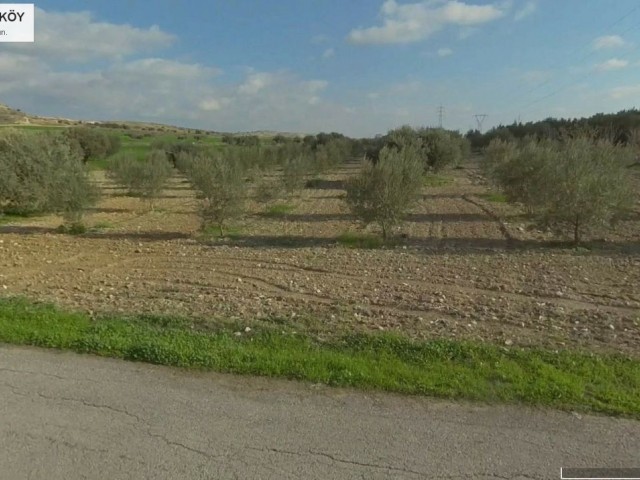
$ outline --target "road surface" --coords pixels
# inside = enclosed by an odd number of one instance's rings
[[[511,406],[486,406],[383,394],[372,394],[308,384],[196,372],[72,354],[0,345],[0,478],[9,480],[138,479],[479,479],[559,479],[561,467],[634,467],[640,459],[640,422]]]

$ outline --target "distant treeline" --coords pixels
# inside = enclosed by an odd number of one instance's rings
[[[496,138],[506,140],[521,139],[527,137],[556,139],[561,136],[577,132],[587,133],[600,138],[610,140],[617,144],[627,144],[637,140],[640,132],[640,110],[635,109],[623,110],[617,113],[607,114],[600,113],[587,118],[573,119],[564,119],[548,118],[541,121],[524,123],[516,122],[510,125],[500,125],[495,127],[483,134],[476,130],[470,130],[465,134],[474,149],[486,148],[492,140]]]

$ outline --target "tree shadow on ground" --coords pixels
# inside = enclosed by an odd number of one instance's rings
[[[405,219],[409,222],[420,223],[441,222],[445,223],[450,222],[482,222],[491,221],[492,219],[485,214],[481,213],[449,213],[445,214],[437,213],[431,214],[415,213],[406,215]]]
[[[329,247],[337,244],[337,239],[329,237],[319,237],[264,235],[234,235],[233,238],[225,239],[220,239],[204,242],[212,246],[221,245],[229,245],[252,248],[292,248]]]
[[[318,223],[330,221],[347,221],[349,222],[357,220],[353,216],[346,214],[307,214],[285,213],[276,215],[267,212],[263,213],[259,213],[258,216],[296,223],[313,223],[318,222]]]
[[[555,253],[591,256],[640,256],[640,238],[636,241],[607,241],[599,240],[587,241],[576,248],[572,242],[556,240],[551,241],[496,238],[425,238],[396,236],[390,239],[389,244],[385,249],[397,249],[410,248],[418,254],[427,255],[472,255],[476,254],[493,255],[516,254],[524,252]],[[63,235],[67,237],[113,240],[129,240],[143,242],[182,240],[194,238],[193,234],[182,232],[150,231],[134,232],[89,232],[75,236],[57,232],[57,228],[35,226],[3,225],[0,229],[0,234],[13,234],[29,236],[46,234]],[[287,248],[340,247],[337,237],[292,236],[292,235],[232,235],[234,237],[202,242],[211,246],[228,245],[251,248]]]
[[[147,241],[151,242],[156,241],[165,241],[187,239],[192,238],[192,234],[181,232],[153,231],[143,231],[139,232],[89,232],[78,236],[84,238],[118,240],[125,239],[139,241]]]
[[[50,227],[9,225],[0,226],[0,234],[14,234],[27,236],[48,234],[79,238],[118,240],[125,239],[140,241],[160,241],[184,239],[191,238],[192,234],[181,232],[152,231],[130,232],[119,232],[103,231],[99,232],[91,231],[81,234],[74,235],[59,232],[57,228]]]
[[[342,190],[346,189],[344,180],[336,180],[316,179],[312,179],[307,181],[305,188],[309,189],[326,190]]]
[[[491,221],[491,218],[482,213],[458,214],[454,213],[450,214],[422,214],[417,213],[413,214],[408,214],[405,218],[407,222],[420,223],[443,222],[443,223],[464,222],[482,222]],[[291,222],[310,223],[332,221],[337,221],[354,222],[358,219],[354,216],[346,213],[342,214],[334,214],[312,213],[306,214],[288,213],[276,216],[267,213],[258,215],[272,218],[276,218],[286,221]]]

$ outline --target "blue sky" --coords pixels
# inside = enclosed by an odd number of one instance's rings
[[[113,0],[109,1],[45,0],[37,2],[35,44],[0,44],[0,102],[32,113],[95,120],[143,120],[223,131],[277,130],[303,132],[338,131],[353,136],[373,135],[404,124],[423,126],[438,124],[437,107],[444,106],[444,127],[465,131],[475,126],[474,114],[488,114],[484,128],[518,119],[529,121],[549,117],[574,117],[635,107],[640,103],[640,4],[637,0],[409,0],[225,0],[155,0]]]

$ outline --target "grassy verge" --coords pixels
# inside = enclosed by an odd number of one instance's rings
[[[427,342],[415,342],[400,336],[353,334],[321,342],[305,336],[258,329],[238,336],[229,327],[205,331],[194,330],[191,320],[148,316],[130,317],[106,317],[94,320],[83,314],[63,311],[52,306],[14,298],[0,300],[0,342],[63,349],[165,365],[207,369],[225,372],[291,378],[334,385],[491,402],[512,402],[621,415],[640,418],[640,361],[618,356],[598,356],[573,352],[554,352],[532,349],[505,348],[491,345],[440,340]]]

